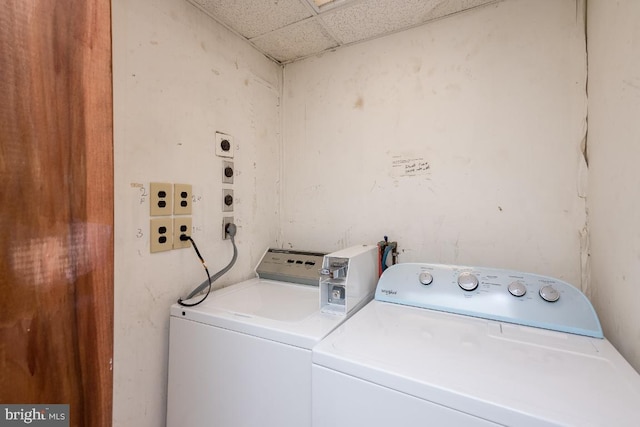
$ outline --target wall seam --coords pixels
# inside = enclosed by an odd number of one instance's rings
[[[284,138],[285,122],[285,101],[284,93],[286,65],[281,65],[279,95],[280,100],[279,105],[280,113],[279,128],[279,147],[278,151],[279,159],[278,186],[277,185],[278,197],[278,210],[277,221],[276,244],[282,248],[284,244],[283,236],[284,206],[284,198],[285,188],[284,184],[285,176],[285,165],[286,161],[285,154]]]
[[[590,236],[589,227],[588,192],[589,161],[588,156],[588,129],[589,107],[588,85],[589,73],[588,39],[587,24],[587,0],[576,0],[576,19],[582,19],[583,28],[585,64],[585,85],[584,89],[585,99],[585,108],[584,131],[580,147],[581,152],[580,185],[579,197],[583,200],[585,214],[584,225],[580,233],[580,264],[581,279],[580,288],[590,300],[591,296]]]

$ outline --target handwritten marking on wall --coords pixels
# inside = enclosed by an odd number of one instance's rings
[[[430,164],[424,157],[415,155],[393,155],[391,161],[391,177],[408,177],[422,175],[430,175]]]
[[[143,184],[137,183],[132,183],[130,184],[132,188],[137,188],[139,192],[140,200],[139,198],[139,203],[141,204],[145,203],[146,199],[149,195],[146,189]]]

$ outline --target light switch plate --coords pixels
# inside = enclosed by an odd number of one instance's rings
[[[172,218],[154,218],[150,220],[150,252],[153,253],[171,250],[172,246],[173,233],[172,229],[173,223]]]
[[[188,215],[192,214],[192,186],[189,184],[174,184],[173,205],[173,213],[176,215]]]
[[[150,216],[160,216],[171,215],[173,205],[172,201],[173,195],[173,187],[171,183],[162,183],[152,182],[150,185]]]

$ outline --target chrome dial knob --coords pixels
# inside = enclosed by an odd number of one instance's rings
[[[433,281],[433,277],[430,273],[426,272],[423,272],[419,274],[419,282],[423,285],[430,285]]]
[[[547,286],[543,286],[540,290],[539,293],[542,299],[548,302],[555,302],[560,298],[560,294],[559,293],[554,287],[550,285],[545,285]]]
[[[513,296],[520,297],[526,294],[526,288],[524,284],[522,282],[518,281],[514,281],[508,286],[508,290]]]
[[[458,277],[458,284],[462,289],[467,291],[471,291],[475,290],[478,286],[479,282],[476,276],[469,272],[462,272]]]

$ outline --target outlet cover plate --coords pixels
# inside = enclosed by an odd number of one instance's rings
[[[216,132],[215,137],[215,145],[216,155],[220,157],[230,158],[234,158],[234,144],[233,137],[229,135],[220,132]]]
[[[173,205],[172,201],[173,197],[173,187],[171,183],[166,183],[150,182],[150,216],[162,216],[171,215]]]
[[[235,201],[234,197],[234,193],[232,189],[223,189],[222,192],[222,211],[225,212],[232,212],[234,209],[234,205]],[[230,196],[231,203],[229,204],[226,203],[226,199]]]
[[[173,232],[172,233],[173,223],[172,218],[154,218],[150,220],[150,252],[153,253],[171,250],[172,246]]]
[[[226,232],[226,225],[234,222],[234,218],[232,217],[223,217],[222,226],[222,236],[223,240],[225,240],[229,238]]]
[[[233,184],[235,172],[234,165],[233,161],[223,160],[222,165],[222,183],[227,184]],[[230,176],[227,176],[227,170],[230,169]]]
[[[180,236],[184,234],[190,236],[192,231],[192,217],[175,217],[173,220],[173,249],[178,249],[187,248],[191,247],[191,242],[188,240],[184,241],[180,240]]]
[[[173,211],[174,215],[192,215],[192,185],[188,184],[174,184],[173,207]]]

